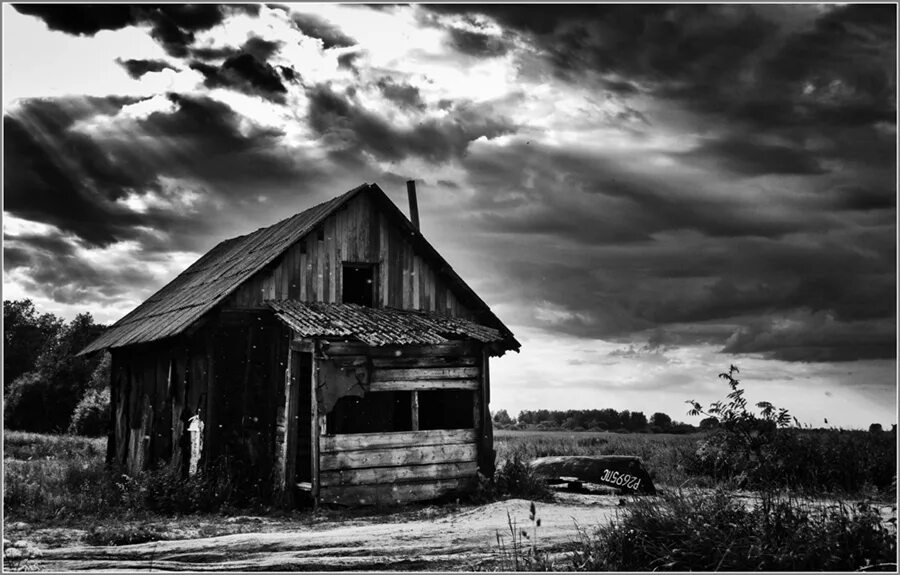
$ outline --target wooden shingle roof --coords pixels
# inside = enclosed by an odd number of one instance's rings
[[[155,341],[180,334],[220,303],[252,276],[284,253],[289,247],[309,233],[320,223],[359,193],[369,192],[374,200],[382,206],[395,223],[405,229],[416,246],[444,272],[452,287],[477,315],[480,321],[496,327],[503,336],[504,348],[518,351],[520,344],[477,294],[467,285],[376,184],[365,184],[266,228],[221,242],[169,283],[112,326],[78,355],[110,348],[117,348]]]

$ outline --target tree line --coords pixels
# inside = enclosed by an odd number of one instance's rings
[[[4,351],[3,384],[4,388],[4,427],[8,429],[41,432],[71,432],[90,435],[103,435],[106,431],[108,419],[110,358],[108,353],[96,354],[87,357],[75,355],[106,330],[106,326],[95,323],[90,313],[78,314],[70,323],[51,313],[39,313],[30,299],[3,301]]]
[[[492,416],[496,427],[501,428],[534,429],[559,429],[579,431],[613,431],[639,433],[690,433],[703,429],[713,427],[719,422],[714,418],[708,418],[702,421],[699,428],[686,423],[675,421],[666,413],[656,412],[648,419],[643,412],[626,410],[620,411],[609,408],[582,410],[529,410],[521,411],[516,418],[511,417],[505,409],[500,409]]]

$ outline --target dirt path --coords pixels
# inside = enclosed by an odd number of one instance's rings
[[[286,531],[246,533],[187,540],[172,540],[122,546],[77,546],[44,550],[33,566],[40,570],[64,571],[79,570],[188,570],[205,571],[228,570],[466,570],[488,566],[497,560],[497,531],[508,545],[510,539],[507,511],[517,524],[531,531],[528,500],[509,500],[478,507],[464,508],[434,517],[374,516],[347,522],[335,521],[309,527],[301,525]],[[537,535],[540,548],[547,551],[559,550],[577,538],[577,526],[591,527],[606,521],[615,514],[618,497],[562,494],[555,503],[537,504],[537,515],[542,521]]]

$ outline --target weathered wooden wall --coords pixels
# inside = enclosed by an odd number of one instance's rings
[[[223,321],[219,317],[194,335],[154,344],[112,351],[113,363],[111,380],[112,420],[110,459],[132,474],[164,464],[186,473],[189,462],[190,448],[189,419],[199,412],[204,425],[202,465],[226,458],[241,478],[257,484],[262,492],[271,487],[278,397],[283,391],[289,332],[275,321],[253,321],[242,317]]]
[[[413,430],[392,432],[318,436],[319,474],[315,480],[319,501],[346,505],[403,503],[434,498],[450,492],[471,489],[477,480],[479,454],[487,447],[481,441],[484,403],[481,347],[469,343],[454,342],[432,346],[398,346],[372,347],[351,343],[336,343],[326,346],[317,356],[318,363],[333,359],[367,358],[372,366],[369,392],[388,391],[410,391],[412,395]],[[453,389],[472,394],[472,408],[467,415],[468,429],[419,430],[426,424],[419,421],[417,395],[424,391]]]
[[[449,492],[471,488],[476,481],[477,463],[476,431],[471,430],[442,430],[326,436],[320,438],[320,483],[319,496],[321,502],[354,505],[403,503],[434,498]]]
[[[404,309],[420,309],[445,313],[453,316],[474,319],[474,315],[458,299],[442,276],[428,261],[415,251],[413,244],[403,231],[392,225],[388,216],[381,211],[367,195],[361,194],[320,224],[321,234],[315,229],[264,270],[252,277],[226,300],[224,306],[238,309],[263,308],[265,299],[288,299],[340,303],[342,291],[342,262],[377,263],[376,301],[382,306]]]

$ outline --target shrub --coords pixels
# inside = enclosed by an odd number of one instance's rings
[[[101,390],[91,389],[86,391],[80,402],[76,405],[68,431],[72,434],[96,437],[107,434],[110,415],[110,393],[108,387]]]
[[[809,571],[826,570],[845,571],[894,564],[896,557],[896,528],[883,523],[878,511],[864,503],[854,507],[841,503],[831,505],[803,503],[793,500],[764,496],[755,506],[748,506],[722,490],[712,494],[670,494],[658,500],[639,500],[627,507],[619,521],[600,528],[592,535],[583,534],[573,555],[573,566],[578,570],[654,571],[658,570],[699,571],[737,570],[746,571]]]
[[[517,449],[503,463],[497,470],[494,478],[497,494],[503,496],[535,500],[549,500],[553,498],[553,493],[542,478],[537,476],[527,460],[523,451]]]

